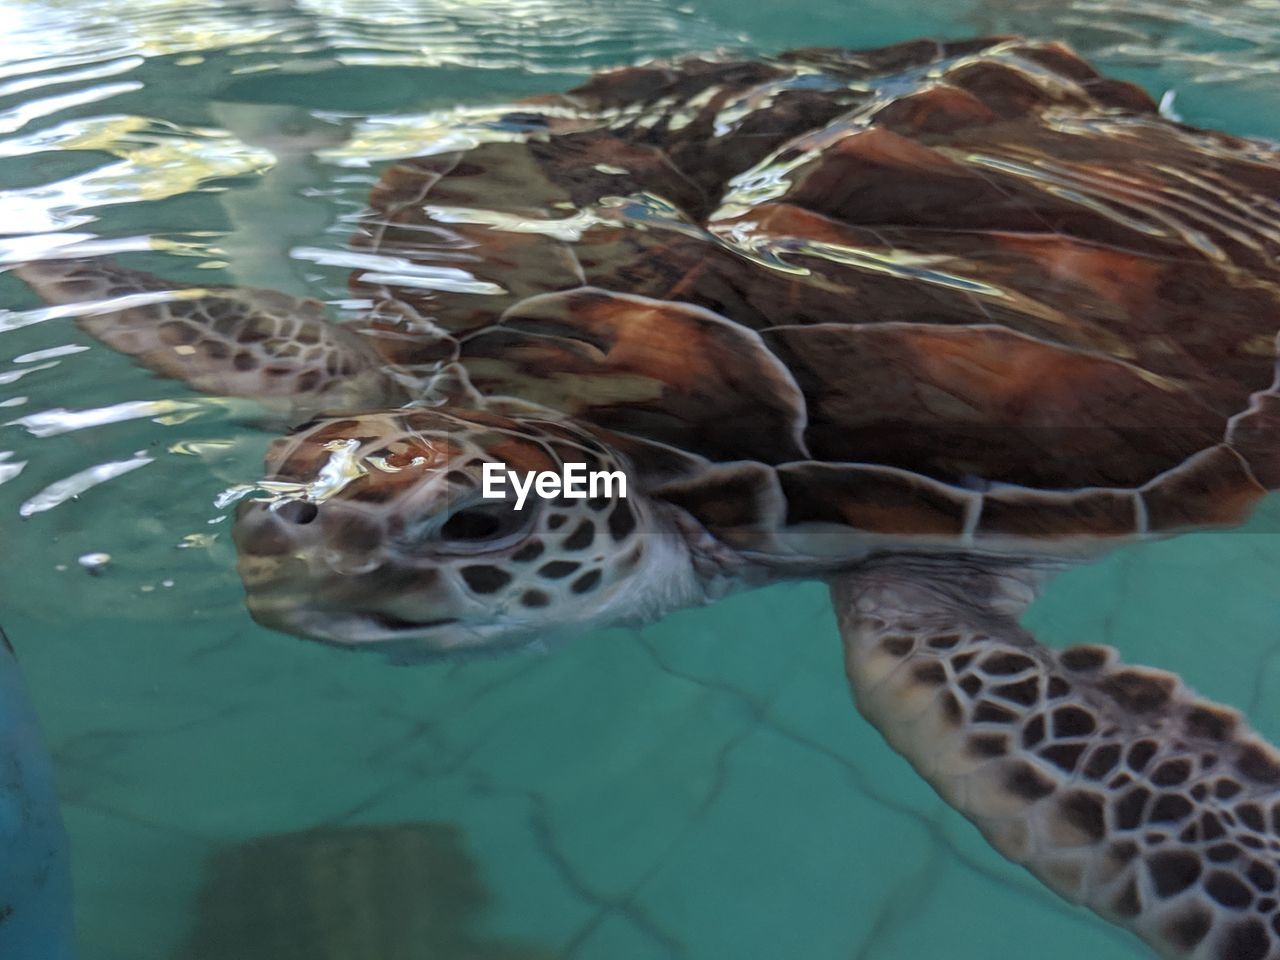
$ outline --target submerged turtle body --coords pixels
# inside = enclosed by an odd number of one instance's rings
[[[1136,932],[1163,954],[1207,960],[1280,960],[1280,756],[1231,710],[1199,699],[1169,673],[1123,665],[1109,648],[1044,649],[1016,621],[1051,570],[1126,540],[1241,522],[1280,478],[1280,414],[1275,341],[1280,318],[1280,157],[1272,147],[1165,120],[1138,87],[1105,78],[1060,44],[991,38],[957,43],[916,42],[873,51],[802,50],[759,61],[688,60],[603,73],[575,91],[528,101],[496,123],[472,129],[473,148],[404,160],[384,171],[356,234],[352,290],[370,309],[357,324],[329,325],[319,304],[264,291],[209,287],[166,297],[170,283],[99,261],[49,260],[18,269],[47,300],[63,303],[149,292],[88,310],[78,322],[106,343],[207,392],[262,397],[306,420],[268,453],[271,499],[242,505],[235,533],[250,609],[261,622],[296,634],[410,655],[522,643],[553,628],[644,621],[741,587],[802,575],[831,580],[850,680],[861,711],[1001,851],[1061,894]],[[539,491],[528,510],[482,493],[488,463],[524,474],[577,464],[626,475],[629,485],[580,500]]]
[[[1172,125],[1138,88],[1103,78],[1059,45],[993,41],[946,45],[919,43],[872,54],[802,50],[765,63],[694,62],[616,71],[510,120],[523,132],[458,153],[402,161],[383,174],[355,247],[463,273],[458,292],[397,283],[375,267],[353,275],[353,292],[376,303],[370,340],[386,361],[423,383],[404,397],[457,400],[449,385],[470,381],[464,405],[511,410],[509,399],[551,410],[608,435],[646,486],[691,513],[724,543],[768,557],[849,551],[819,535],[845,528],[897,542],[907,537],[946,548],[1059,551],[1062,540],[1114,539],[1239,521],[1278,474],[1269,437],[1276,306],[1275,159],[1255,144]],[[288,386],[305,394],[315,378],[304,373]]]
[[[846,528],[900,543],[904,537],[944,547],[1058,551],[1062,539],[1110,539],[1239,521],[1279,475],[1271,436],[1280,242],[1276,156],[1253,144],[1170,124],[1138,88],[1104,79],[1060,45],[1007,42],[909,45],[871,54],[802,50],[766,63],[689,63],[608,73],[553,103],[568,117],[542,121],[549,132],[604,113],[609,126],[484,144],[466,153],[402,161],[384,174],[355,245],[398,258],[456,265],[503,293],[428,292],[356,272],[352,288],[396,317],[390,332],[429,322],[450,334],[425,346],[411,335],[379,342],[388,360],[430,374],[447,348],[491,407],[506,396],[548,407],[607,434],[654,489],[735,548],[773,557],[824,553],[813,537]]]
[[[1103,77],[1061,44],[993,38],[954,43],[914,42],[876,51],[798,50],[761,62],[692,60],[606,72],[571,93],[537,99],[492,128],[474,149],[400,161],[383,173],[352,246],[374,257],[352,275],[352,293],[374,306],[366,320],[345,328],[325,324],[319,304],[265,291],[226,291],[155,324],[153,315],[84,317],[85,327],[156,369],[212,392],[266,396],[300,409],[355,413],[415,401],[514,416],[567,419],[622,455],[637,486],[689,514],[718,541],[763,561],[807,569],[896,545],[1023,554],[1081,552],[1132,537],[1240,522],[1280,477],[1274,430],[1279,174],[1274,153],[1260,144],[1167,122],[1140,88]],[[64,260],[25,269],[50,300],[81,299]],[[99,294],[166,285],[123,270]],[[329,442],[343,432],[328,423],[298,443]],[[399,421],[409,433],[431,416],[413,412]]]

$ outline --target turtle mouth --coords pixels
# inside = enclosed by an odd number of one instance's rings
[[[455,617],[434,619],[423,621],[414,621],[378,611],[371,611],[358,614],[370,622],[392,633],[415,632],[422,632],[459,623],[459,619]]]
[[[421,638],[425,640],[439,638],[446,632],[456,632],[461,621],[455,617],[415,621],[377,610],[322,610],[250,603],[250,611],[256,621],[271,629],[337,646],[350,648],[364,645]]]
[[[415,663],[443,659],[459,659],[474,655],[485,656],[522,648],[528,644],[531,635],[505,624],[468,622],[456,617],[414,620],[375,610],[325,610],[250,603],[250,613],[260,625],[279,632],[347,650],[362,650],[380,653],[397,663]]]

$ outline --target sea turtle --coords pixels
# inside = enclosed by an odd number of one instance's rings
[[[1172,674],[1123,664],[1107,646],[1046,649],[1017,620],[1050,573],[1121,543],[1241,522],[1280,478],[1280,409],[1275,340],[1280,312],[1280,156],[1273,146],[1173,123],[1139,87],[1103,77],[1064,45],[999,37],[957,42],[916,41],[877,50],[804,49],[757,60],[690,58],[605,72],[569,93],[532,99],[469,134],[470,146],[396,162],[383,172],[353,239],[351,290],[371,307],[361,323],[332,325],[318,302],[250,288],[187,288],[99,260],[47,259],[18,270],[48,302],[108,301],[79,311],[83,328],[154,370],[210,393],[265,398],[304,422],[267,454],[273,499],[240,505],[235,534],[250,611],[263,624],[332,643],[407,653],[516,646],[552,628],[642,621],[749,586],[803,576],[829,579],[857,705],[893,745],[1005,855],[1064,896],[1135,932],[1164,955],[1215,960],[1280,959],[1280,756],[1234,710],[1199,699]],[[625,473],[627,488],[580,499],[545,494],[524,507],[482,495],[486,462],[524,474],[576,463]]]

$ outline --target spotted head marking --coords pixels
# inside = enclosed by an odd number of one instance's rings
[[[268,456],[270,499],[246,502],[240,509],[234,533],[251,612],[262,625],[342,645],[372,645],[405,656],[517,645],[552,629],[651,619],[692,600],[693,576],[686,547],[660,507],[635,490],[599,486],[594,497],[541,496],[531,488],[521,510],[509,483],[504,500],[484,496],[484,466],[493,462],[524,476],[530,471],[562,473],[565,463],[583,463],[588,471],[626,471],[626,465],[596,439],[566,425],[535,419],[514,420],[473,411],[408,408],[313,422],[274,444]]]

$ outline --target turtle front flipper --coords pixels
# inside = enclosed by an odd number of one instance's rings
[[[84,305],[73,313],[79,326],[111,348],[136,358],[144,366],[164,376],[184,380],[200,392],[223,396],[253,397],[274,408],[300,415],[321,410],[339,412],[398,405],[406,400],[405,392],[386,372],[382,360],[361,335],[329,322],[319,301],[297,298],[267,289],[224,287],[185,288],[150,274],[123,268],[107,259],[41,260],[18,265],[15,270],[47,303]]]
[[[1277,960],[1280,956],[1280,754],[1255,734],[1235,711],[1198,698],[1171,673],[1121,664],[1110,647],[1083,646],[1057,651],[1041,646],[1014,618],[1034,595],[1037,573],[905,559],[874,565],[836,579],[832,591],[844,640],[847,669],[858,707],[943,797],[973,822],[1003,855],[1024,866],[1057,893],[1136,933],[1164,956],[1217,960]]]

